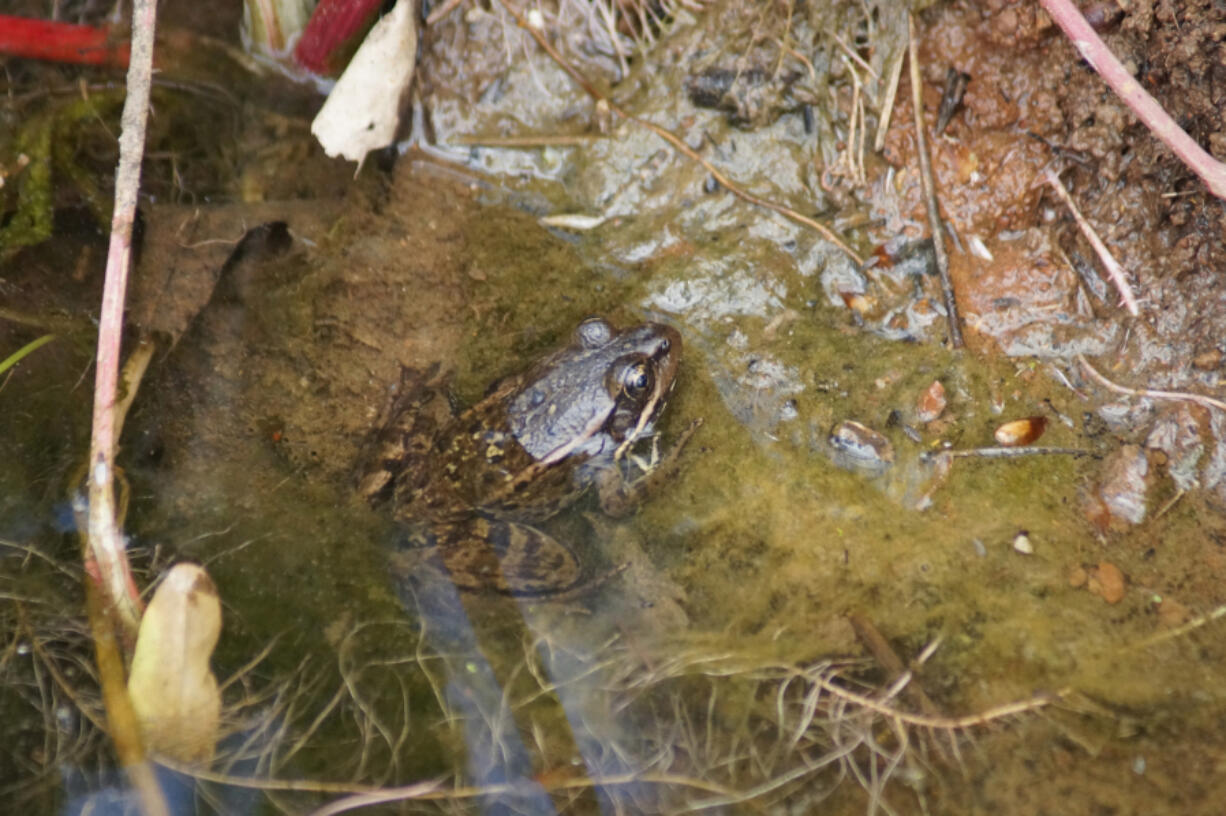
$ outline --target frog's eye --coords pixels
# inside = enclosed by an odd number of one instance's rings
[[[653,375],[647,363],[640,362],[627,366],[624,370],[622,376],[622,386],[625,393],[633,399],[639,399],[650,390],[653,384]]]
[[[594,317],[585,320],[577,326],[576,334],[579,341],[585,348],[592,349],[599,348],[607,344],[612,340],[614,332],[612,326],[602,318]]]

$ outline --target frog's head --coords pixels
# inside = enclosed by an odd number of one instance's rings
[[[638,439],[649,434],[675,383],[682,347],[679,333],[667,325],[647,323],[620,332],[602,318],[589,318],[577,327],[572,344],[542,361],[531,371],[507,408],[511,427],[522,447],[543,464],[552,464],[575,454],[589,456],[621,454]]]

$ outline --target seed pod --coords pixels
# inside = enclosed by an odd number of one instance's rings
[[[1018,447],[1028,445],[1037,440],[1043,433],[1047,424],[1047,418],[1039,415],[1004,423],[997,428],[994,435],[998,444],[1005,447]]]

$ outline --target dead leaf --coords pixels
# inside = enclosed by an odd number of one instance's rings
[[[128,684],[129,693],[148,752],[188,763],[204,763],[212,758],[216,744],[220,712],[220,692],[210,666],[210,657],[220,635],[221,611],[216,588],[203,568],[195,564],[181,563],[169,569],[142,618]]]

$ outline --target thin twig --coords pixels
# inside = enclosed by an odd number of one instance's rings
[[[673,133],[651,122],[630,114],[602,93],[562,56],[548,41],[540,31],[530,25],[519,12],[510,6],[506,0],[498,0],[499,5],[516,20],[517,25],[529,33],[543,50],[592,98],[604,101],[609,107],[610,111],[623,118],[647,129],[671,145],[674,149],[700,165],[731,193],[750,203],[773,211],[795,222],[811,228],[835,246],[859,266],[864,260],[832,229],[788,207],[757,196],[737,185]]]
[[[1182,625],[1165,632],[1158,633],[1126,647],[1128,651],[1143,649],[1161,642],[1179,637],[1204,626],[1214,621],[1226,616],[1226,605],[1222,605],[1209,612]]]
[[[912,88],[913,113],[916,135],[916,149],[918,156],[928,219],[947,317],[951,348],[962,348],[963,342],[955,295],[949,273],[949,262],[944,240],[944,232],[936,198],[935,184],[925,131],[924,114],[918,55],[918,42],[915,31],[914,16],[908,14],[910,79]]]
[[[448,0],[430,12],[426,20],[426,25],[431,26],[437,23],[451,12],[463,0]]]
[[[477,135],[455,137],[451,141],[456,144],[480,147],[505,147],[530,149],[551,146],[576,146],[587,145],[604,138],[602,134],[542,134],[540,135],[506,136],[502,137]]]
[[[1149,95],[1108,48],[1070,0],[1040,0],[1043,7],[1069,38],[1082,56],[1157,138],[1169,147],[1184,164],[1203,180],[1211,193],[1219,198],[1226,200],[1226,166],[1207,152],[1182,129],[1150,94]]]
[[[1092,451],[1075,448],[1040,446],[1030,446],[1028,447],[984,447],[968,449],[953,449],[928,452],[922,455],[922,459],[929,460],[943,457],[956,458],[989,458],[1008,459],[1044,455],[1061,455],[1084,456],[1093,455]]]
[[[877,131],[874,142],[874,150],[879,153],[883,150],[894,106],[903,63],[906,53],[901,50],[897,55],[889,70],[887,83],[885,87],[885,96],[881,109]]]
[[[1120,385],[1109,380],[1095,369],[1083,355],[1077,355],[1077,360],[1082,366],[1097,382],[1110,390],[1127,395],[1149,398],[1191,402],[1226,412],[1226,402],[1203,395],[1187,392],[1156,390],[1144,388],[1135,389]]]
[[[880,77],[876,71],[861,57],[853,51],[850,47],[837,33],[831,31],[827,34],[832,37],[841,47],[846,55],[858,64],[876,80],[880,82]]]
[[[1013,716],[1045,707],[1067,695],[1069,690],[1063,689],[1054,693],[1040,694],[1031,699],[1004,704],[975,714],[958,717],[934,717],[906,712],[867,696],[852,691],[819,675],[814,681],[832,695],[854,703],[888,718],[912,726],[952,731],[985,725],[995,720]]]
[[[1045,173],[1047,182],[1056,192],[1069,209],[1082,232],[1095,251],[1121,295],[1122,300],[1131,315],[1135,316],[1139,315],[1138,304],[1122,269],[1096,232],[1081,213],[1067,190],[1053,171],[1049,169]]]
[[[900,677],[907,673],[908,669],[882,634],[868,618],[860,614],[852,613],[847,618],[858,638],[872,653],[879,664],[896,678]],[[908,683],[904,689],[910,700],[918,706],[924,714],[931,716],[942,716],[939,708],[918,683]]]

